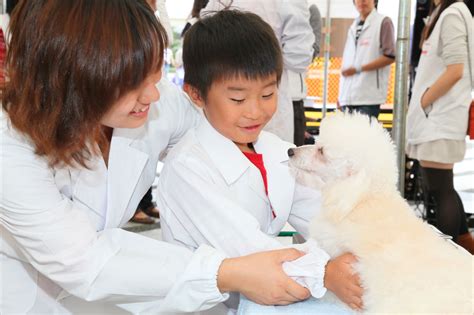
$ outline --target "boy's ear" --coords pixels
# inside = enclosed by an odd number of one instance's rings
[[[194,103],[201,108],[203,108],[205,103],[201,94],[199,90],[195,87],[187,83],[184,83],[183,88],[184,91],[186,92],[193,102]]]

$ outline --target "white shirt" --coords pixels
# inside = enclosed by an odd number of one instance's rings
[[[278,109],[272,119],[264,129],[277,135],[282,139],[289,142],[294,142],[294,133],[293,108],[288,75],[288,70],[298,73],[304,73],[312,62],[314,37],[313,31],[309,22],[310,17],[309,12],[308,5],[306,0],[267,0],[263,1],[247,0],[233,0],[231,8],[251,12],[259,16],[272,27],[281,45],[284,64],[284,69],[279,87]],[[207,6],[201,12],[201,17],[204,17],[211,12],[221,10],[230,3],[230,0],[210,0]]]
[[[287,151],[292,145],[281,140],[273,134],[262,131],[258,140],[254,145],[256,152],[262,154],[267,173],[268,187],[267,197],[261,173],[243,154],[233,142],[219,133],[204,119],[199,127],[191,130],[169,154],[158,184],[158,206],[160,210],[163,235],[164,240],[194,249],[203,244],[208,244],[232,257],[250,254],[260,251],[282,248],[282,244],[275,238],[288,222],[308,240],[308,224],[320,206],[320,193],[297,184],[287,165],[288,159]],[[305,266],[318,280],[319,286],[317,295],[324,294],[323,284],[324,268],[329,258],[325,253],[318,255],[316,261]],[[272,209],[276,216],[272,216]]]
[[[104,299],[114,306],[119,305],[133,312],[148,311],[155,313],[193,311],[209,308],[226,299],[217,289],[216,276],[218,268],[224,256],[210,247],[201,247],[194,254],[183,248],[127,232],[119,228],[131,218],[140,199],[152,184],[159,155],[178,140],[192,126],[200,120],[200,116],[179,90],[170,83],[162,80],[159,85],[161,99],[151,107],[147,124],[138,129],[115,129],[112,137],[108,170],[102,158],[91,160],[90,169],[74,169],[70,167],[49,167],[45,159],[36,155],[30,142],[10,126],[7,116],[2,111],[1,122],[1,158],[2,185],[0,192],[0,231],[2,236],[0,251],[2,298],[0,302],[0,314],[42,313],[46,314],[83,312],[108,313],[105,303],[83,303],[69,309],[64,302],[72,294],[89,301]]]

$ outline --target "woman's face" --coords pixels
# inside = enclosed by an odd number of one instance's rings
[[[101,124],[107,127],[114,128],[136,128],[142,126],[146,121],[151,103],[158,101],[160,96],[159,92],[156,86],[162,75],[161,70],[158,72],[150,75],[141,83],[139,87],[125,94],[117,100],[105,114],[101,120]]]

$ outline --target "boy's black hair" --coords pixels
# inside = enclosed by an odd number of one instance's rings
[[[272,28],[258,16],[252,13],[233,10],[224,10],[204,18],[193,25],[185,35],[183,47],[183,61],[185,72],[184,82],[198,89],[201,95],[205,99],[212,84],[217,81],[241,76],[247,79],[255,79],[264,78],[276,74],[279,82],[283,67],[283,60],[280,45]]]

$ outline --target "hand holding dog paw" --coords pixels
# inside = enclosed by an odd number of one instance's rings
[[[346,253],[332,260],[330,260],[326,266],[326,270],[324,280],[324,284],[327,289],[331,291],[342,301],[348,305],[353,309],[358,310],[362,310],[363,306],[362,298],[363,292],[358,274],[354,273],[352,266],[357,260],[355,256],[349,253]]]
[[[284,273],[282,265],[285,262],[292,261],[301,257],[306,253],[291,248],[286,249],[262,252],[240,257],[225,259],[219,269],[218,286],[221,292],[240,292],[251,300],[259,304],[266,305],[286,305],[304,300],[310,297],[309,290],[301,286]]]

